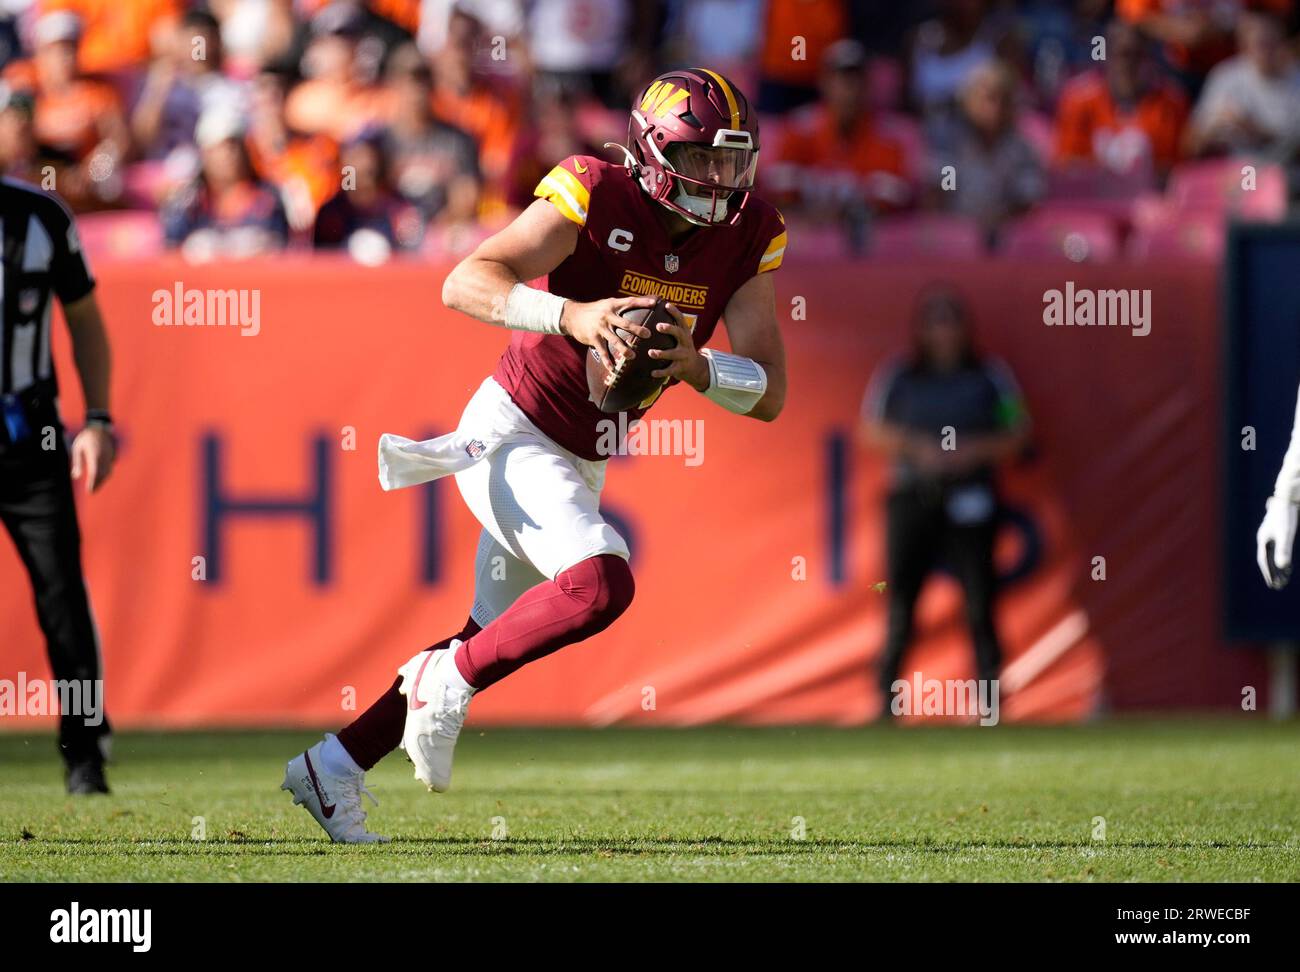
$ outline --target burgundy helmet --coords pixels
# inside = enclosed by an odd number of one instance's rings
[[[759,148],[759,127],[756,114],[741,91],[723,76],[710,70],[693,68],[667,72],[652,81],[633,103],[626,151],[628,167],[651,198],[692,223],[707,226],[737,220],[753,188]]]

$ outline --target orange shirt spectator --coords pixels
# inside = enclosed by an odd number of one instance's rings
[[[900,142],[878,131],[870,115],[864,113],[849,130],[841,129],[826,106],[816,105],[801,110],[792,121],[781,142],[777,153],[780,161],[822,170],[846,171],[864,175],[875,172],[884,172],[904,179],[908,173],[906,153]]]
[[[87,80],[75,80],[66,89],[56,92],[38,92],[36,99],[34,123],[36,136],[40,144],[76,160],[83,158],[102,140],[104,133],[101,127],[101,119],[121,115],[121,106],[117,94],[109,85]]]
[[[384,97],[381,89],[364,81],[358,76],[357,49],[363,26],[360,14],[350,5],[328,6],[313,18],[310,28],[312,36],[303,61],[310,64],[312,77],[299,84],[289,93],[285,102],[285,119],[289,127],[298,133],[327,135],[340,143],[346,142],[372,123],[381,122],[384,112]]]
[[[490,178],[500,178],[504,173],[512,156],[516,134],[515,120],[505,100],[497,96],[491,89],[476,85],[463,93],[447,87],[436,88],[431,99],[433,113],[440,119],[465,130],[474,137],[479,147],[481,167]]]
[[[325,134],[340,143],[347,141],[369,125],[383,120],[385,108],[383,93],[377,88],[350,81],[341,81],[325,78],[302,81],[289,94],[285,105],[286,120],[293,130],[308,134]]]
[[[810,217],[830,216],[848,206],[864,203],[874,208],[895,209],[911,200],[910,160],[902,142],[881,130],[867,104],[865,92],[866,53],[860,43],[846,38],[829,47],[821,59],[821,101],[795,111],[779,144],[776,164],[771,167],[767,185],[779,198],[801,206]]]
[[[279,188],[290,227],[299,231],[309,229],[321,205],[338,191],[342,175],[338,162],[338,145],[325,134],[305,135],[291,132],[285,123],[284,108],[288,78],[283,72],[265,69],[252,82],[247,131],[244,144],[252,170],[263,181]]]
[[[798,86],[815,87],[824,53],[833,42],[847,34],[849,22],[846,4],[840,0],[768,0],[763,44],[759,59],[762,78]],[[795,60],[795,37],[804,37],[803,59]]]
[[[481,215],[488,216],[499,212],[505,205],[504,181],[514,149],[518,127],[519,107],[475,76],[473,52],[483,35],[481,23],[459,11],[453,11],[446,42],[431,58],[434,86],[430,107],[436,117],[469,133],[478,142],[479,166],[486,183],[480,201]]]
[[[1072,80],[1063,91],[1057,110],[1055,157],[1058,162],[1090,161],[1114,171],[1129,173],[1149,159],[1157,171],[1166,172],[1179,160],[1181,136],[1188,117],[1188,104],[1178,88],[1166,83],[1156,84],[1127,107],[1118,105],[1101,73],[1089,73]]]
[[[278,151],[268,151],[268,146],[249,137],[245,144],[253,171],[263,181],[280,189],[291,226],[295,229],[305,228],[323,203],[339,190],[340,170],[338,160],[338,145],[325,135],[291,137]]]
[[[105,83],[82,76],[77,65],[77,40],[81,24],[71,14],[44,15],[36,24],[35,53],[32,60],[13,62],[5,68],[3,79],[11,88],[30,92],[34,100],[34,134],[42,148],[71,162],[80,162],[101,142],[109,141],[118,155],[125,153],[129,140],[120,101],[114,89]]]
[[[143,64],[150,59],[154,32],[161,26],[180,17],[183,7],[181,0],[41,0],[40,9],[43,14],[55,11],[71,11],[81,18],[83,29],[78,51],[79,68],[87,73],[107,73]]]

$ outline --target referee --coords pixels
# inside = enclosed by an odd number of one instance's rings
[[[39,624],[45,637],[54,679],[88,685],[102,679],[98,642],[83,576],[72,479],[82,480],[88,493],[96,491],[109,477],[116,451],[109,410],[110,355],[106,332],[93,291],[95,284],[81,250],[72,216],[58,198],[19,181],[0,179],[0,407],[0,516],[31,579]],[[103,769],[109,726],[106,718],[63,712],[58,735],[69,794],[108,793]],[[62,306],[87,407],[84,426],[68,448],[58,410],[57,386],[51,358],[51,308],[56,294]]]
[[[912,637],[915,606],[926,579],[941,562],[949,566],[964,589],[967,623],[973,643],[977,678],[991,687],[999,676],[1002,654],[994,622],[995,574],[993,553],[998,519],[997,468],[1019,456],[1028,442],[1029,422],[1021,394],[1007,366],[974,350],[969,310],[958,295],[944,287],[930,287],[919,297],[913,321],[913,350],[904,361],[883,366],[874,377],[864,405],[865,438],[892,459],[892,484],[887,501],[888,620],[886,642],[878,672],[884,704],[882,717],[888,717],[896,680]]]

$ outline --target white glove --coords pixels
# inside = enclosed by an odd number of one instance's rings
[[[1257,531],[1257,562],[1264,578],[1269,587],[1276,590],[1285,587],[1290,578],[1292,552],[1297,526],[1297,504],[1272,495],[1266,502],[1266,513]]]

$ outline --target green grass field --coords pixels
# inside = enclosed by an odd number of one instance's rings
[[[119,735],[110,798],[67,798],[51,738],[0,734],[0,880],[130,881],[646,881],[1096,881],[1163,880],[1296,881],[1300,873],[1300,724],[1268,725],[1262,719],[1173,722],[1120,721],[1074,728],[908,729],[901,728],[640,731],[468,730],[458,750],[455,786],[447,795],[430,794],[414,781],[400,753],[387,758],[369,777],[381,806],[371,811],[371,827],[394,838],[386,847],[332,847],[307,814],[278,789],[285,760],[318,737],[308,732]],[[196,816],[205,820],[206,839],[192,839]],[[1104,840],[1093,835],[1104,817]]]

